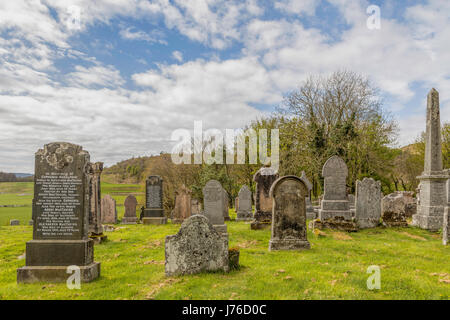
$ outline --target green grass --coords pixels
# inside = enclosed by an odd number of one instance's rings
[[[442,246],[440,235],[415,228],[370,229],[350,234],[328,230],[319,235],[308,232],[308,238],[312,246],[311,250],[299,252],[268,252],[270,230],[251,231],[248,223],[228,221],[230,247],[239,247],[241,269],[225,274],[220,272],[168,278],[164,276],[164,239],[166,235],[175,234],[180,225],[149,226],[139,225],[117,225],[121,228],[107,233],[109,241],[95,247],[95,260],[101,263],[101,277],[92,283],[82,284],[81,290],[68,290],[65,284],[16,284],[16,269],[25,265],[25,261],[17,258],[25,253],[25,242],[32,239],[32,226],[0,226],[0,299],[298,299],[450,299],[450,267],[449,260],[450,248]],[[366,282],[369,275],[366,271],[370,265],[378,265],[381,269],[381,290],[367,290]],[[115,185],[109,185],[107,190],[112,193],[117,192]],[[0,216],[6,214],[0,210]],[[235,214],[231,209],[230,216]]]

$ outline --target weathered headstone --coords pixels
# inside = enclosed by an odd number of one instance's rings
[[[311,198],[312,184],[307,177],[305,172],[303,170],[302,172],[301,179],[303,180],[308,190],[308,195],[306,198],[306,211],[307,219],[309,219],[311,220],[316,218],[316,213],[312,205]]]
[[[94,240],[95,243],[100,243],[106,240],[107,236],[103,232],[103,228],[101,214],[101,174],[103,170],[103,162],[98,162],[96,163],[89,163],[88,169],[89,189],[89,199],[90,197],[89,206],[89,234],[90,238]]]
[[[371,178],[365,178],[361,181],[357,180],[356,183],[356,192],[355,221],[359,229],[372,228],[377,227],[380,222],[381,214],[381,183]]]
[[[447,169],[446,171],[449,178],[447,180],[446,189],[446,193],[447,203],[444,211],[443,226],[442,230],[443,236],[443,245],[448,245],[448,242],[450,238],[450,169]]]
[[[382,221],[384,226],[389,227],[407,227],[408,225],[407,221],[406,206],[405,198],[402,192],[395,192],[390,194],[383,197],[382,202]]]
[[[204,205],[204,210],[203,215],[207,217],[210,223],[215,227],[218,232],[223,233],[227,233],[227,227],[224,221],[224,217],[223,210],[224,206],[223,204],[224,198],[223,193],[223,189],[221,185],[218,181],[214,180],[208,181],[203,189]]]
[[[35,179],[33,209],[33,240],[26,243],[26,266],[17,270],[17,283],[44,282],[66,282],[68,277],[67,267],[74,265],[80,267],[81,282],[90,282],[100,275],[100,264],[94,261],[94,241],[88,238],[89,225],[88,221],[89,213],[89,180],[88,175],[89,153],[83,150],[81,146],[68,143],[52,143],[46,145],[35,154]]]
[[[236,203],[237,221],[249,221],[253,220],[252,209],[252,193],[248,186],[244,185],[243,185],[240,190],[238,194],[238,197]]]
[[[20,221],[15,219],[11,219],[13,220],[10,220],[10,226],[15,226],[20,225]]]
[[[114,199],[109,195],[105,195],[102,199],[101,205],[102,217],[102,223],[107,224],[117,224],[117,218],[118,220],[117,213],[116,200]]]
[[[305,182],[301,178],[294,176],[285,176],[276,180],[271,187],[270,194],[273,200],[273,215],[271,239],[269,243],[269,251],[280,250],[296,250],[309,249],[311,244],[307,241],[306,212],[306,199],[308,195],[308,189]]]
[[[224,196],[223,205],[223,212],[224,220],[226,221],[230,221],[231,219],[229,215],[229,198],[228,194],[224,188],[223,191],[223,198]]]
[[[424,170],[421,176],[417,177],[420,179],[420,204],[417,208],[417,213],[413,217],[413,225],[432,231],[436,231],[442,227],[445,204],[446,206],[445,192],[447,176],[443,170],[442,151],[439,100],[439,94],[434,88],[428,93],[427,100],[427,112],[425,142],[425,153]]]
[[[181,223],[192,215],[191,212],[191,196],[192,192],[183,185],[180,189],[176,191],[175,203],[175,207],[173,211],[172,222],[173,223]]]
[[[198,199],[192,199],[191,202],[191,214],[193,215],[197,214],[201,214],[201,204]]]
[[[322,174],[324,178],[324,193],[319,212],[319,218],[314,225],[319,228],[329,228],[350,231],[356,231],[357,229],[355,222],[354,224],[352,213],[350,209],[347,193],[346,180],[348,173],[348,168],[344,161],[338,156],[333,156],[327,160],[323,167]]]
[[[125,212],[121,222],[123,224],[136,224],[138,220],[136,214],[136,208],[138,204],[136,197],[133,195],[128,195],[124,202]]]
[[[173,276],[187,274],[193,274],[211,271],[221,271],[228,272],[229,268],[228,253],[228,237],[218,233],[205,216],[201,215],[193,215],[183,222],[179,231],[176,235],[166,236],[165,245],[165,272],[166,276]]]
[[[146,181],[146,204],[142,221],[145,224],[167,224],[167,218],[164,213],[163,196],[163,179],[159,176],[152,175],[148,177]]]
[[[274,181],[278,179],[279,175],[273,168],[269,167],[262,167],[254,175],[253,179],[256,184],[255,209],[254,220],[251,224],[251,229],[254,230],[261,229],[270,226],[272,219],[272,200],[269,194],[272,185]]]

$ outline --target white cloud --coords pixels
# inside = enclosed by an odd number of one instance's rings
[[[122,86],[125,82],[120,75],[120,72],[112,66],[105,66],[107,67],[99,66],[86,67],[80,66],[76,66],[75,69],[77,71],[72,72],[67,75],[67,79],[70,84],[74,86],[89,87],[95,85],[105,87],[114,87],[116,88]]]
[[[316,7],[320,4],[320,0],[281,0],[275,2],[274,5],[275,8],[280,10],[289,14],[301,14],[314,15]]]
[[[239,128],[263,113],[251,106],[257,104],[278,104],[283,93],[296,87],[308,74],[327,73],[344,68],[367,74],[382,90],[382,94],[392,95],[401,130],[400,143],[407,143],[425,129],[425,97],[411,110],[401,110],[414,96],[413,85],[439,89],[441,96],[441,120],[450,120],[450,15],[450,2],[431,0],[426,5],[415,5],[405,11],[405,20],[383,18],[381,30],[367,30],[366,1],[328,0],[338,8],[348,24],[348,29],[339,33],[340,39],[334,39],[317,29],[307,27],[291,15],[275,20],[264,20],[263,12],[274,8],[263,8],[258,1],[185,1],[101,0],[94,2],[86,0],[52,1],[4,1],[0,3],[0,126],[1,170],[32,172],[33,153],[45,143],[58,140],[66,140],[83,145],[95,161],[104,161],[109,165],[134,155],[144,155],[170,149],[169,139],[172,131],[178,128],[192,129],[194,120],[203,120],[205,128]],[[123,87],[126,81],[115,66],[102,64],[97,59],[71,47],[71,36],[100,24],[110,24],[113,18],[151,19],[158,16],[163,17],[166,26],[192,40],[218,50],[228,48],[235,42],[243,47],[242,52],[227,60],[217,58],[199,59],[183,63],[181,51],[172,51],[176,64],[160,64],[157,68],[134,74],[131,78],[139,88],[130,91]],[[312,15],[318,2],[279,0],[275,5],[279,12]],[[162,41],[162,35],[127,25],[121,29],[120,36],[128,40]],[[81,7],[81,31],[67,30],[66,22],[70,4]],[[54,62],[65,55],[84,60],[84,66],[74,65],[74,71],[63,75]],[[56,19],[51,15],[49,7],[56,11]]]
[[[183,60],[183,56],[181,52],[179,51],[175,51],[173,52],[172,53],[172,57],[179,62],[182,62]]]

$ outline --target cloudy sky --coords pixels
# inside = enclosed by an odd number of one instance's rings
[[[192,130],[195,120],[202,120],[204,128],[240,128],[251,120],[272,111],[280,102],[285,94],[296,87],[310,74],[327,74],[340,69],[349,69],[366,75],[381,89],[385,108],[394,115],[400,126],[399,145],[409,144],[425,127],[426,94],[432,86],[441,92],[441,121],[450,120],[450,0],[415,1],[411,0],[279,0],[275,1],[257,0],[66,0],[7,0],[0,3],[0,171],[33,173],[34,153],[45,144],[54,141],[67,141],[82,145],[91,155],[91,160],[111,165],[134,156],[155,154],[171,149],[170,137],[173,130],[180,128]],[[380,6],[381,28],[370,30],[367,26],[369,4]]]

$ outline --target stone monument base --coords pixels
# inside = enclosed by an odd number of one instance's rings
[[[331,229],[349,232],[354,232],[358,231],[358,228],[356,224],[353,220],[346,220],[339,217],[335,217],[337,218],[332,218],[323,220],[317,219],[312,221],[312,226],[314,230],[314,228],[321,229]]]
[[[286,250],[301,250],[310,249],[310,244],[307,240],[293,239],[273,239],[269,241],[269,251]]]
[[[146,225],[158,225],[167,224],[167,217],[144,217],[142,220],[143,224]]]
[[[271,227],[271,221],[254,221],[250,224],[251,230],[259,230],[266,229]]]
[[[121,223],[122,224],[137,224],[138,218],[136,217],[123,217]]]
[[[408,225],[407,221],[395,221],[383,220],[382,223],[383,226],[386,227],[408,227]]]
[[[144,209],[143,213],[143,217],[145,218],[150,217],[163,217],[164,215],[164,209]]]
[[[437,212],[441,211],[442,215],[438,216],[424,215],[420,214],[421,211],[423,207],[421,206],[418,213],[412,216],[412,225],[415,226],[419,227],[419,228],[431,231],[437,231],[441,228],[442,228],[443,221],[444,207],[428,207],[429,211]]]
[[[66,282],[70,276],[67,272],[68,266],[26,266],[21,268],[17,269],[17,283],[25,283],[48,282],[55,283],[62,282]],[[100,263],[94,262],[86,266],[79,266],[80,270],[81,282],[90,282],[94,280],[100,276]]]

